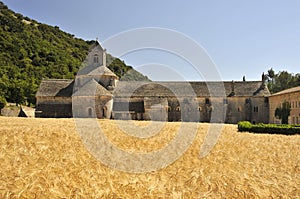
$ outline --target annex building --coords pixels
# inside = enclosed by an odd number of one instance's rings
[[[300,86],[292,88],[288,89],[287,89],[274,94],[269,97],[270,108],[270,112],[269,117],[270,115],[269,122],[272,123],[281,123],[281,120],[275,116],[275,112],[277,108],[282,107],[283,102],[288,102],[290,105],[290,115],[288,118],[288,123],[291,124],[300,124]]]
[[[119,79],[111,70],[106,67],[106,52],[97,41],[91,48],[88,57],[87,66],[80,70],[74,80],[56,79],[43,80],[40,85],[36,95],[37,102],[35,116],[40,117],[90,117],[114,119],[152,120],[167,121],[183,121],[235,123],[246,120],[255,123],[269,123],[269,99],[270,93],[265,83],[264,74],[260,81],[235,81],[213,82],[152,82],[130,81],[119,81]]]

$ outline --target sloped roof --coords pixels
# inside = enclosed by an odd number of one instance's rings
[[[110,69],[104,66],[102,66],[95,68],[95,69],[88,73],[88,75],[94,75],[92,76],[97,75],[101,74],[99,75],[112,76],[117,77],[117,75],[113,73]]]
[[[106,96],[112,96],[112,94],[102,86],[93,79],[92,79],[89,81],[80,88],[79,89],[79,90],[74,93],[73,96]]]
[[[76,74],[80,76],[80,75],[97,76],[102,75],[106,76],[110,76],[117,77],[117,75],[113,73],[110,69],[104,66],[100,66],[91,65],[87,66],[78,71],[78,74]]]
[[[270,96],[276,96],[285,94],[290,93],[296,92],[300,92],[300,86],[295,87],[291,88],[275,93],[272,95]]]
[[[35,109],[30,107],[26,107],[22,106],[20,112],[21,112],[22,110],[25,115],[25,117],[34,117],[35,115]]]
[[[56,79],[50,79],[48,80],[42,80],[41,84],[40,85],[36,94],[36,97],[56,96],[57,97],[68,97],[72,96],[74,83],[74,80]]]
[[[90,46],[89,51],[92,51],[95,47],[96,49],[96,47],[101,49],[102,51],[103,49],[98,40],[97,40]]]
[[[261,81],[229,82],[178,82],[149,82],[119,81],[114,92],[114,96],[122,96],[127,97],[132,96],[137,97],[166,96],[166,97],[177,96],[185,97],[192,96],[204,97],[215,96],[229,96],[232,92],[232,86],[234,86],[234,96],[269,96],[270,93],[267,87],[261,87]]]
[[[263,87],[261,85],[261,81],[229,82],[179,82],[154,82],[132,81],[119,81],[113,93],[114,96],[118,97],[122,96],[127,97],[133,96],[138,97],[144,97],[161,96],[170,97],[174,96],[183,97],[192,97],[196,96],[200,97],[221,96],[230,96],[232,93],[232,86],[234,86],[234,96],[242,96],[247,97],[254,96],[271,96],[267,86]],[[42,96],[52,96],[71,97],[73,92],[74,80],[43,80],[36,95],[37,97]],[[112,93],[111,93],[93,79],[90,80],[72,96],[90,96],[101,95],[112,96]],[[300,89],[300,87],[297,87],[285,92],[290,92],[294,90]]]

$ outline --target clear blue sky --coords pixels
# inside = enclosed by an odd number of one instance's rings
[[[259,80],[262,73],[272,67],[276,71],[287,70],[293,73],[300,73],[300,1],[255,0],[251,1],[230,0],[222,1],[195,0],[191,1],[167,0],[160,1],[156,0],[148,1],[134,0],[120,1],[112,0],[108,1],[98,0],[78,0],[74,1],[60,0],[3,0],[10,9],[43,23],[55,26],[80,38],[87,40],[91,40],[98,37],[101,42],[114,35],[130,29],[148,27],[157,27],[166,28],[178,31],[193,39],[204,48],[217,66],[222,80],[242,80],[242,76],[246,75],[246,80]],[[193,80],[201,80],[189,68],[187,63],[167,53],[148,50],[134,53],[122,57],[126,63],[132,65],[155,80],[169,80],[176,79],[176,75],[172,75],[173,69],[170,73],[166,68],[181,68],[178,73],[184,73],[182,79]],[[148,71],[151,67],[160,72],[157,76]],[[157,63],[159,65],[147,67],[150,63]],[[169,66],[160,69],[164,65]]]

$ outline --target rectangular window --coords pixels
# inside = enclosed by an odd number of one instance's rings
[[[94,57],[94,63],[99,63],[99,58],[96,54]]]
[[[295,124],[295,117],[293,117],[292,120],[292,124]]]
[[[210,102],[209,98],[206,98],[205,100],[205,104],[210,104]]]
[[[269,98],[267,97],[264,98],[264,103],[269,103]]]
[[[254,106],[253,111],[254,112],[258,112],[258,106]]]
[[[226,97],[224,100],[223,98],[223,104],[228,104],[228,101]]]

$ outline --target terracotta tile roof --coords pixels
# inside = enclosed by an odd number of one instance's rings
[[[298,86],[296,87],[290,88],[276,93],[275,92],[272,96],[271,94],[271,98],[273,96],[281,95],[289,93],[298,92],[300,92],[300,86]]]

